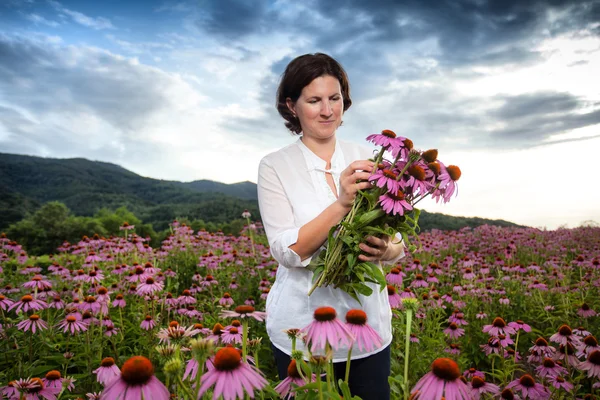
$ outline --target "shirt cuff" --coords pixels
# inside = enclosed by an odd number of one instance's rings
[[[401,250],[399,254],[399,255],[392,259],[384,261],[382,261],[382,265],[395,265],[400,259],[405,257],[405,246],[403,242],[402,237],[400,233],[397,233],[393,239],[390,241],[395,244],[393,245],[398,245],[402,246]],[[400,243],[394,243],[395,240],[400,240]]]
[[[286,267],[304,267],[308,266],[312,258],[312,255],[304,260],[301,260],[301,257],[293,250],[289,247],[297,242],[300,228],[295,228],[283,232],[279,240],[279,246],[281,250],[282,256],[281,264]]]

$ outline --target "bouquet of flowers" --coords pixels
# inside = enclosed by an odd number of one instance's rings
[[[413,148],[413,143],[410,139],[398,136],[391,130],[385,130],[378,134],[368,135],[367,140],[381,147],[374,160],[375,167],[369,180],[374,184],[371,189],[358,192],[350,211],[338,226],[332,228],[329,233],[326,248],[311,263],[310,267],[314,273],[314,282],[309,295],[318,287],[332,285],[345,291],[358,301],[358,294],[369,296],[373,290],[366,284],[370,282],[380,284],[382,291],[386,286],[386,281],[380,266],[371,262],[361,262],[358,257],[362,252],[358,245],[364,242],[367,236],[380,236],[387,235],[393,238],[399,232],[409,251],[414,251],[417,247],[410,242],[410,237],[418,238],[420,210],[415,207],[423,198],[431,195],[438,203],[441,199],[445,204],[457,190],[456,182],[461,176],[461,170],[455,165],[446,166],[437,159],[438,151],[434,149],[425,151],[419,151]],[[390,161],[384,157],[390,154],[394,161]]]

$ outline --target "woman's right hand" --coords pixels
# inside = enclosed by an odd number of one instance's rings
[[[375,163],[368,160],[358,160],[351,163],[340,175],[340,187],[337,202],[345,208],[349,210],[352,206],[354,200],[358,191],[370,188],[373,185],[368,180],[374,167]]]

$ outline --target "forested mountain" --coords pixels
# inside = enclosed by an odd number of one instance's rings
[[[226,184],[205,180],[200,180],[186,183],[153,179],[140,176],[117,165],[79,158],[69,159],[55,159],[0,153],[0,230],[6,229],[11,223],[17,222],[49,201],[61,201],[76,215],[91,216],[102,208],[115,209],[124,206],[145,223],[149,223],[158,231],[165,229],[174,218],[180,217],[217,223],[227,222],[239,218],[242,211],[247,208],[253,215],[253,219],[259,219],[256,189],[256,184],[249,182]],[[517,226],[507,221],[458,217],[422,212],[420,223],[421,229],[459,229],[466,226],[473,227],[484,224],[507,226]]]
[[[32,212],[42,204],[51,201],[61,201],[76,215],[90,216],[102,208],[115,209],[124,205],[144,222],[149,222],[158,230],[164,229],[176,216],[184,216],[190,219],[201,219],[207,222],[223,222],[238,218],[244,209],[249,209],[254,215],[258,215],[256,196],[256,185],[250,182],[227,185],[219,182],[201,181],[186,183],[160,180],[143,177],[114,164],[87,160],[82,158],[66,159],[53,159],[0,153],[0,229],[4,229],[10,224],[23,218],[27,212]]]

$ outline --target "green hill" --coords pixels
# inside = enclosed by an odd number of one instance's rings
[[[250,182],[228,185],[216,182],[202,181],[186,183],[160,180],[142,177],[117,165],[78,158],[70,159],[55,159],[0,153],[0,230],[23,218],[27,212],[35,211],[41,204],[51,201],[59,201],[67,205],[71,211],[77,215],[90,216],[103,207],[114,209],[124,205],[145,222],[150,222],[158,230],[163,230],[176,216],[184,216],[193,219],[202,219],[207,222],[225,222],[240,217],[240,213],[246,208],[255,215],[259,215],[256,197],[256,185]]]
[[[6,229],[9,225],[22,219],[28,212],[32,212],[48,201],[61,201],[76,215],[92,216],[101,208],[115,209],[124,205],[145,223],[151,223],[157,231],[164,230],[175,217],[184,217],[218,223],[240,218],[240,212],[247,208],[257,218],[259,214],[257,201],[256,184],[249,182],[227,184],[206,180],[200,180],[187,183],[161,180],[143,177],[114,164],[78,158],[68,159],[55,159],[0,153],[0,230]],[[423,211],[420,222],[423,231],[434,228],[444,230],[459,229],[466,226],[473,227],[484,224],[504,226],[518,226],[507,221],[457,217]]]

